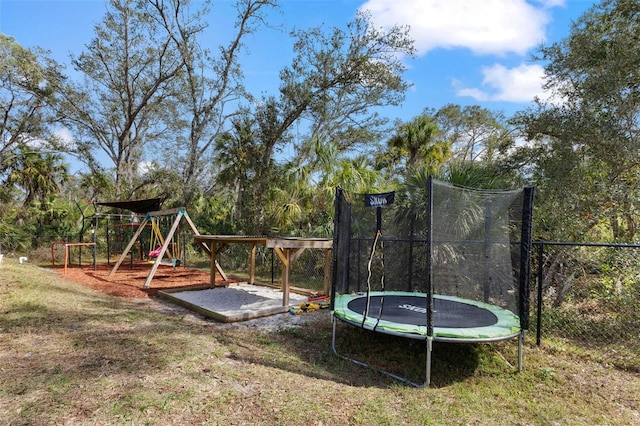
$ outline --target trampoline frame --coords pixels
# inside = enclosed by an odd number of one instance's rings
[[[430,337],[426,332],[427,326],[415,326],[424,329],[413,332],[403,332],[386,328],[379,320],[369,317],[376,325],[367,324],[362,314],[352,311],[352,318],[347,318],[342,308],[342,303],[338,304],[339,308],[334,307],[332,314],[332,350],[336,355],[357,365],[368,368],[407,384],[421,388],[429,385],[431,378],[431,355],[433,342],[464,343],[490,343],[512,339],[518,337],[518,351],[517,372],[522,371],[523,361],[523,345],[526,331],[519,328],[519,318],[512,312],[494,305],[485,304],[480,302],[455,297],[434,295],[434,299],[440,298],[465,303],[489,310],[497,317],[498,322],[508,320],[505,316],[513,315],[511,326],[519,330],[489,337],[454,337],[450,336],[452,328],[446,328],[446,335],[437,335],[442,332],[434,325],[434,334]],[[347,324],[370,331],[417,340],[426,340],[426,354],[425,379],[424,383],[417,383],[403,377],[354,358],[348,357],[338,352],[336,344],[337,326],[338,320]],[[381,292],[373,292],[369,295],[373,297],[389,295],[409,295],[423,297],[424,294],[414,294],[407,292],[387,292],[388,294]],[[344,298],[352,300],[358,297],[366,297],[366,293],[354,296],[346,295],[338,295],[335,299]]]
[[[474,306],[492,313],[496,318],[496,323],[492,325],[473,327],[440,327],[434,323],[433,341],[464,343],[487,343],[511,339],[519,335],[521,330],[519,317],[512,312],[498,306],[453,296],[434,295],[432,298]],[[344,322],[368,330],[412,339],[423,340],[428,336],[426,326],[411,324],[406,331],[401,331],[402,325],[391,328],[395,323],[373,316],[366,317],[361,313],[348,309],[349,302],[359,298],[367,298],[366,293],[354,295],[336,295],[334,306],[333,315]],[[383,292],[376,291],[369,294],[370,298],[401,296],[407,296],[419,298],[426,297],[425,293],[417,293],[393,291]],[[476,330],[475,336],[471,331]]]
[[[336,298],[340,297],[337,287],[338,242],[341,237],[337,231],[340,212],[341,188],[337,189],[335,204],[333,279],[331,307],[332,325],[332,336],[331,343],[333,352],[338,356],[355,364],[370,369],[407,384],[420,388],[429,386],[431,382],[431,368],[433,341],[459,343],[488,343],[518,338],[518,349],[517,372],[523,371],[523,349],[525,336],[528,324],[529,297],[528,293],[532,234],[534,187],[525,187],[523,193],[522,226],[520,230],[520,269],[519,280],[518,315],[513,314],[520,322],[513,332],[491,337],[474,338],[470,337],[438,336],[437,329],[433,323],[434,298],[440,298],[451,297],[434,295],[433,274],[432,232],[429,231],[429,236],[426,242],[428,249],[427,262],[426,266],[427,270],[428,292],[424,293],[426,300],[426,324],[424,332],[415,333],[398,331],[376,326],[366,326],[367,319],[366,314],[359,314],[363,320],[357,321],[346,317],[343,312],[336,313]],[[424,383],[417,383],[399,375],[339,353],[336,346],[337,324],[338,320],[356,327],[372,331],[413,339],[425,340],[426,359]],[[428,182],[429,204],[428,202],[427,226],[429,230],[433,227],[433,179],[429,177]],[[478,306],[479,302],[457,298],[460,301],[466,301]],[[494,305],[490,305],[495,309],[512,312]],[[380,221],[380,207],[378,207],[377,220]],[[365,297],[370,297],[372,292],[368,289]],[[375,317],[369,317],[375,322]]]

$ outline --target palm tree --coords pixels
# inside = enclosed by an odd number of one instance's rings
[[[432,173],[436,173],[445,161],[451,157],[451,148],[448,143],[435,140],[439,133],[437,125],[428,114],[424,114],[414,118],[413,120],[398,127],[398,132],[387,142],[394,162],[404,159],[404,166],[409,169],[414,168],[419,165],[423,165]]]
[[[23,207],[29,206],[33,201],[38,200],[45,204],[50,194],[57,194],[62,186],[68,178],[68,169],[66,164],[62,162],[62,158],[60,154],[32,151],[27,146],[20,146],[10,173],[7,180],[8,183],[19,187],[24,191],[25,195],[23,203]]]

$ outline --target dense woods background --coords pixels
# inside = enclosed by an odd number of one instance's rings
[[[639,68],[638,1],[603,1],[575,22],[567,39],[540,48],[536,58],[546,69],[546,89],[555,96],[511,117],[476,106],[443,105],[439,110],[428,109],[408,122],[389,122],[381,113],[383,107],[399,105],[409,84],[403,80],[404,65],[399,58],[414,52],[407,28],[376,29],[365,14],[358,15],[346,30],[319,28],[293,31],[295,58],[280,74],[279,93],[254,95],[245,91],[239,61],[246,37],[260,28],[264,11],[278,6],[273,0],[238,0],[235,36],[224,46],[207,46],[200,39],[209,2],[113,0],[84,52],[71,59],[75,80],[43,51],[25,48],[2,34],[0,154],[2,214],[0,246],[5,250],[25,250],[34,242],[32,236],[47,233],[69,234],[78,228],[81,216],[91,214],[95,202],[163,197],[165,207],[186,206],[204,232],[295,235],[328,235],[331,231],[331,201],[336,185],[355,190],[386,190],[419,185],[427,174],[474,187],[537,186],[535,237],[544,240],[571,241],[633,242],[637,239]],[[67,158],[82,164],[81,172],[70,175]],[[59,138],[61,128],[69,131],[73,138]]]

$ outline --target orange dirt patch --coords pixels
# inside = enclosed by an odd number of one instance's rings
[[[92,265],[72,266],[67,268],[66,275],[62,266],[53,266],[60,276],[94,290],[120,297],[137,298],[155,297],[160,290],[210,286],[210,272],[206,271],[182,267],[160,266],[156,272],[148,288],[144,290],[143,286],[151,269],[152,265],[144,262],[123,263],[113,276],[109,276],[114,264],[97,264],[95,271]],[[228,285],[231,281],[223,282],[220,276],[216,276],[216,285]]]

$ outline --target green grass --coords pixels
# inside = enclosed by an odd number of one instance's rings
[[[570,424],[632,424],[640,422],[640,376],[634,371],[618,369],[589,354],[590,346],[577,346],[566,340],[546,339],[543,347],[536,347],[529,338],[525,349],[524,370],[518,374],[504,359],[515,365],[518,354],[515,340],[492,345],[434,344],[432,386],[423,390],[410,387],[336,357],[331,350],[331,325],[327,315],[314,313],[314,320],[305,326],[269,332],[253,327],[228,327],[186,314],[181,308],[161,309],[161,302],[120,299],[93,292],[39,268],[5,262],[0,268],[0,414],[3,424],[151,424],[349,425]],[[342,324],[340,331],[340,349],[420,379],[424,366],[423,343],[362,332]]]

